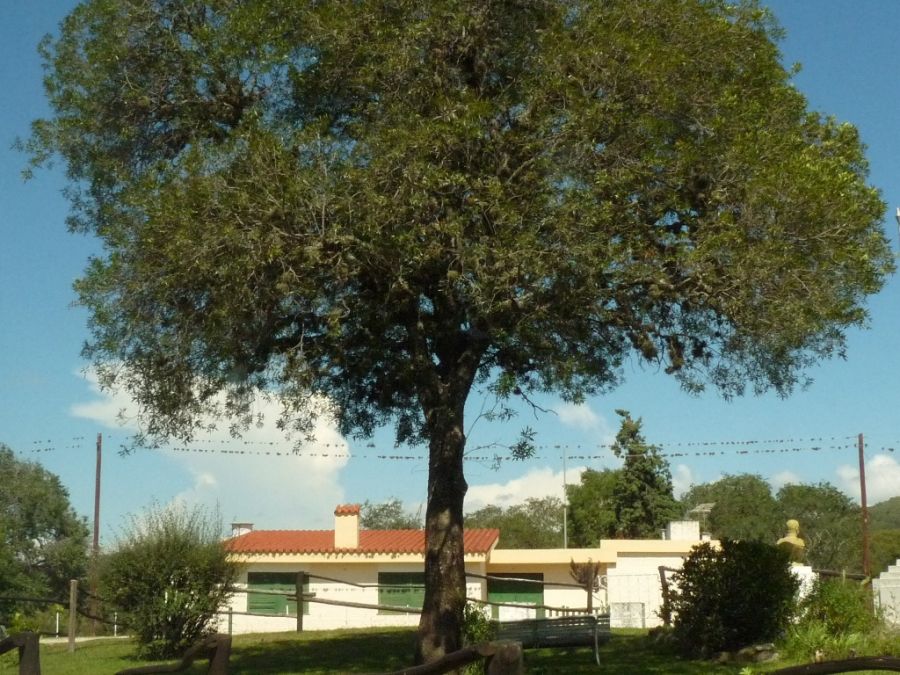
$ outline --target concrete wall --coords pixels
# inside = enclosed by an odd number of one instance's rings
[[[662,588],[658,568],[664,566],[680,570],[683,560],[682,556],[668,555],[631,554],[619,554],[616,565],[610,567],[607,572],[608,595],[612,627],[653,627],[661,625]],[[641,607],[637,607],[635,603],[640,603]]]
[[[700,541],[700,529],[698,521],[672,521],[667,526],[665,532],[665,539],[672,541]]]
[[[882,614],[886,623],[895,626],[900,626],[900,558],[894,564],[889,566],[877,579],[873,580],[873,591],[876,607]]]

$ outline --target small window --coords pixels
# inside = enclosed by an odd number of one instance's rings
[[[424,573],[414,572],[397,573],[393,572],[378,573],[378,605],[421,609],[424,602]],[[379,610],[379,614],[396,614],[388,610]]]
[[[296,616],[296,600],[287,597],[288,594],[294,595],[296,591],[297,572],[249,572],[247,579],[248,592],[247,613],[288,616]],[[303,593],[309,593],[308,577],[304,576]],[[309,603],[303,603],[303,615],[309,615]],[[256,593],[252,591],[267,591],[267,593]]]

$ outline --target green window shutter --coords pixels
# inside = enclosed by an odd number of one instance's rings
[[[491,577],[504,577],[499,579],[495,578],[488,579],[488,598],[490,602],[519,604],[540,606],[544,604],[543,589],[542,583],[529,583],[530,581],[543,582],[543,573],[511,573],[509,574],[490,574]],[[499,608],[493,604],[491,608],[492,618],[499,618]],[[538,607],[535,614],[539,618],[543,618],[545,614],[544,608]]]
[[[378,574],[378,605],[421,609],[424,602],[424,573],[415,572],[407,573],[383,572]],[[390,610],[379,610],[379,613],[391,614]]]
[[[248,572],[248,599],[247,612],[255,614],[268,614],[290,616],[296,616],[296,600],[288,598],[284,595],[253,593],[253,590],[275,592],[294,595],[296,588],[297,572]],[[309,615],[309,603],[303,603],[303,615]],[[309,582],[307,576],[303,588],[303,592],[309,592]]]

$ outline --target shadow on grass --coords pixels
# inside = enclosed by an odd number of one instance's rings
[[[293,673],[375,673],[396,670],[412,665],[415,641],[415,631],[407,629],[387,629],[383,631],[373,632],[369,629],[364,632],[313,632],[301,634],[235,636],[230,662],[230,673],[288,674]]]
[[[560,673],[595,673],[688,675],[712,673],[738,673],[742,667],[732,665],[726,666],[706,661],[687,660],[656,646],[644,634],[614,634],[611,640],[600,648],[600,669],[594,661],[593,650],[589,648],[529,650],[525,652],[526,672],[532,675],[548,675]]]
[[[365,631],[315,632],[300,634],[273,634],[236,637],[232,652],[230,673],[286,674],[297,673],[384,673],[411,666],[416,632],[408,629],[388,629],[374,632],[370,629]],[[709,662],[685,660],[652,644],[645,634],[617,634],[600,650],[601,668],[595,664],[592,649],[588,647],[527,650],[525,654],[526,672],[535,675],[555,675],[559,673],[593,673],[681,675],[738,673],[741,667],[720,665]]]

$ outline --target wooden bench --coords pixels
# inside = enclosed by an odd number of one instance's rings
[[[609,615],[599,615],[582,614],[553,618],[540,618],[500,622],[495,623],[497,631],[496,636],[498,640],[510,640],[520,642],[524,648],[561,647],[566,646],[592,646],[596,663],[600,666],[599,645],[609,640],[611,636]]]
[[[211,675],[227,675],[231,648],[231,636],[219,634],[211,636],[189,648],[178,663],[167,665],[150,665],[131,668],[118,671],[115,675],[147,675],[161,673],[169,673],[187,670],[196,659],[209,659],[209,667],[207,672]]]
[[[40,675],[41,671],[40,667],[39,652],[39,634],[32,632],[21,632],[4,637],[0,642],[0,654],[3,654],[14,649],[18,649],[19,657],[19,675]]]

